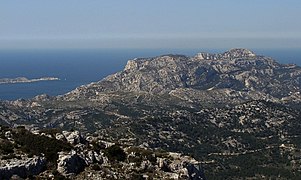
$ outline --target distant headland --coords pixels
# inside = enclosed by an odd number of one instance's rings
[[[7,84],[24,83],[30,83],[42,81],[56,81],[60,80],[59,78],[55,77],[44,77],[32,79],[29,79],[25,77],[18,77],[16,78],[0,78],[0,84]]]

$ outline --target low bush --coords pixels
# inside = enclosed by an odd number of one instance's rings
[[[2,154],[6,154],[13,153],[14,151],[14,145],[9,141],[5,139],[4,140],[0,140],[0,153]]]
[[[112,161],[124,161],[126,158],[126,154],[122,148],[121,149],[119,145],[114,145],[110,147],[109,146],[106,150],[105,148],[105,154],[111,162]]]
[[[53,138],[51,138],[44,136],[33,134],[27,130],[22,128],[20,128],[13,132],[13,137],[14,135],[15,142],[21,145],[21,150],[26,153],[33,155],[39,155],[44,154],[48,161],[51,161],[56,162],[56,161],[58,157],[57,153],[61,151],[70,151],[71,149],[71,145],[66,142],[60,141]]]

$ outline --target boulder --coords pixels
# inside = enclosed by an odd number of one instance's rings
[[[73,149],[72,151],[67,153],[65,152],[60,152],[59,154],[57,167],[57,171],[63,175],[64,176],[70,176],[75,175],[79,173],[85,169],[86,164],[85,160],[78,155]]]
[[[25,178],[31,175],[36,175],[43,171],[46,165],[46,159],[43,157],[33,156],[35,157],[23,159],[13,159],[10,161],[5,162],[5,165],[0,167],[0,179],[9,179],[14,175],[16,175],[22,178]],[[1,164],[3,164],[2,161]]]

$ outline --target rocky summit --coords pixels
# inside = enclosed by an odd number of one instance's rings
[[[248,49],[232,49],[226,52],[217,54],[201,52],[192,57],[181,55],[165,55],[149,58],[138,58],[128,61],[124,69],[97,82],[82,86],[66,94],[55,97],[40,95],[32,99],[0,102],[1,144],[1,159],[0,175],[5,178],[15,175],[22,177],[88,179],[287,179],[301,179],[301,143],[300,139],[301,117],[300,111],[301,99],[300,91],[301,85],[301,67],[291,64],[281,64],[269,57],[258,55]],[[36,142],[42,144],[49,141],[51,151],[31,145]],[[18,174],[16,168],[23,172]],[[28,139],[35,139],[34,143]]]

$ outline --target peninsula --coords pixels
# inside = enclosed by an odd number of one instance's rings
[[[1,78],[0,80],[0,84],[7,84],[24,83],[30,83],[42,81],[56,81],[60,80],[59,78],[55,77],[44,77],[32,79],[29,79],[25,77],[19,77],[15,78]]]

